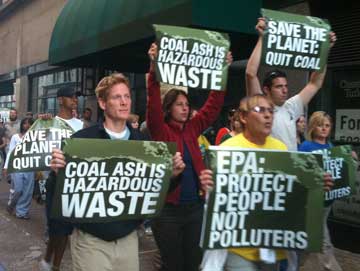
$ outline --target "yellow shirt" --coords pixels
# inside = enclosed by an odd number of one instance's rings
[[[198,142],[200,149],[203,160],[204,160],[207,148],[208,149],[210,145],[210,144],[206,137],[204,135],[200,135],[198,138]]]
[[[253,149],[259,149],[282,150],[287,150],[286,145],[280,141],[270,136],[267,137],[264,145],[258,145],[253,143],[249,141],[244,137],[243,133],[235,136],[223,142],[220,146],[235,147],[239,147]],[[259,253],[259,249],[255,248],[235,248],[233,249],[229,249],[229,251],[242,257],[248,260],[255,261],[259,261],[260,259]],[[276,250],[276,255],[278,260],[287,258],[286,257],[284,250]]]

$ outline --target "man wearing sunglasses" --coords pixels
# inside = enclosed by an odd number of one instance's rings
[[[249,59],[246,69],[246,80],[247,96],[264,93],[271,99],[275,106],[274,111],[274,119],[272,131],[272,136],[284,142],[290,151],[297,151],[296,130],[296,120],[303,114],[303,110],[321,87],[323,83],[326,71],[326,67],[323,72],[313,72],[310,77],[309,81],[303,89],[296,95],[288,99],[288,87],[286,75],[284,72],[277,70],[271,71],[266,74],[263,83],[263,87],[261,88],[259,79],[257,75],[260,64],[262,45],[262,38],[266,25],[264,18],[259,18],[256,28],[259,34],[259,39]],[[331,32],[330,35],[330,48],[334,45],[336,38],[335,33]]]
[[[274,106],[272,102],[267,96],[261,95],[256,95],[243,98],[240,102],[239,111],[239,115],[243,128],[243,132],[223,142],[220,146],[233,147],[239,147],[249,149],[260,149],[283,150],[287,149],[284,143],[270,136],[273,120]],[[274,250],[254,248],[237,248],[229,250],[225,264],[224,270],[230,271],[245,270],[249,271],[266,270],[278,270],[279,261],[286,258],[285,254],[280,250]],[[200,179],[204,192],[214,185],[211,170],[206,169],[201,172]],[[264,254],[272,256],[265,257]],[[267,253],[261,253],[260,250]]]

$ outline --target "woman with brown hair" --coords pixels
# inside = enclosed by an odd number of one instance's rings
[[[190,119],[191,109],[188,98],[187,93],[179,89],[173,88],[165,95],[162,105],[160,95],[160,84],[156,79],[154,62],[158,52],[156,44],[152,44],[148,53],[151,60],[148,83],[147,124],[153,140],[175,142],[177,146],[177,150],[181,153],[185,164],[185,168],[182,173],[171,181],[164,208],[160,216],[153,221],[152,228],[156,242],[160,250],[163,265],[161,270],[180,271],[198,271],[202,257],[202,253],[199,244],[203,212],[203,194],[200,189],[199,176],[201,170],[205,169],[197,139],[199,135],[217,119],[224,101],[224,91],[212,91],[205,104],[194,117]],[[231,55],[228,55],[228,62],[231,61]]]
[[[228,139],[232,138],[232,137],[237,135],[238,134],[242,132],[242,127],[240,119],[240,115],[238,110],[236,110],[233,115],[233,117],[231,121],[232,122],[231,125],[232,128],[230,132],[224,135],[223,136],[220,141],[220,143],[222,143]]]

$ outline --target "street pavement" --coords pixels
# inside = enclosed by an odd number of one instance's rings
[[[6,211],[6,206],[8,194],[9,186],[6,182],[0,180],[0,271],[3,264],[6,271],[38,271],[38,263],[44,253],[46,246],[44,240],[45,227],[44,206],[33,201],[30,213],[30,220],[22,220],[9,215]],[[139,231],[140,241],[139,245],[140,251],[140,271],[156,271],[157,248],[151,235],[147,235],[141,230]],[[346,250],[335,249],[336,258],[337,258],[344,271],[360,271],[360,254],[350,252]],[[310,256],[300,271],[318,271],[322,270],[318,265],[316,256]],[[67,249],[61,267],[61,271],[71,271],[71,259],[69,249]],[[360,230],[356,233],[360,236]],[[126,253],[126,248],[123,252]]]

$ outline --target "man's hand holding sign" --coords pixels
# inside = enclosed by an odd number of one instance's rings
[[[330,27],[325,20],[319,18],[307,16],[303,16],[281,12],[263,9],[262,12],[264,17],[258,22],[262,23],[257,27],[258,32],[264,39],[263,43],[262,62],[267,65],[299,69],[323,71],[325,67],[329,50],[333,45],[336,39],[334,33],[330,32]],[[263,22],[263,21],[266,21],[266,29]]]
[[[53,208],[55,216],[72,221],[84,222],[89,221],[110,221],[114,218],[121,219],[131,219],[143,216],[151,216],[159,212],[168,186],[169,170],[166,169],[172,164],[172,178],[181,173],[184,168],[184,163],[178,151],[172,158],[170,162],[167,158],[169,154],[163,143],[142,142],[119,142],[115,145],[113,141],[106,142],[102,141],[90,142],[72,139],[66,142],[64,148],[68,153],[55,149],[52,156],[51,165],[52,170],[57,173],[57,193],[61,192],[61,206]],[[118,158],[114,157],[114,151],[106,151],[101,155],[99,150],[82,154],[74,150],[74,146],[87,144],[104,146],[100,149],[114,149],[118,146],[125,145],[121,149],[126,153],[126,145],[134,149],[138,149],[138,153],[144,153],[134,160],[130,150],[128,155],[122,154]],[[150,163],[150,150],[155,156]],[[144,145],[144,149],[139,148]]]

